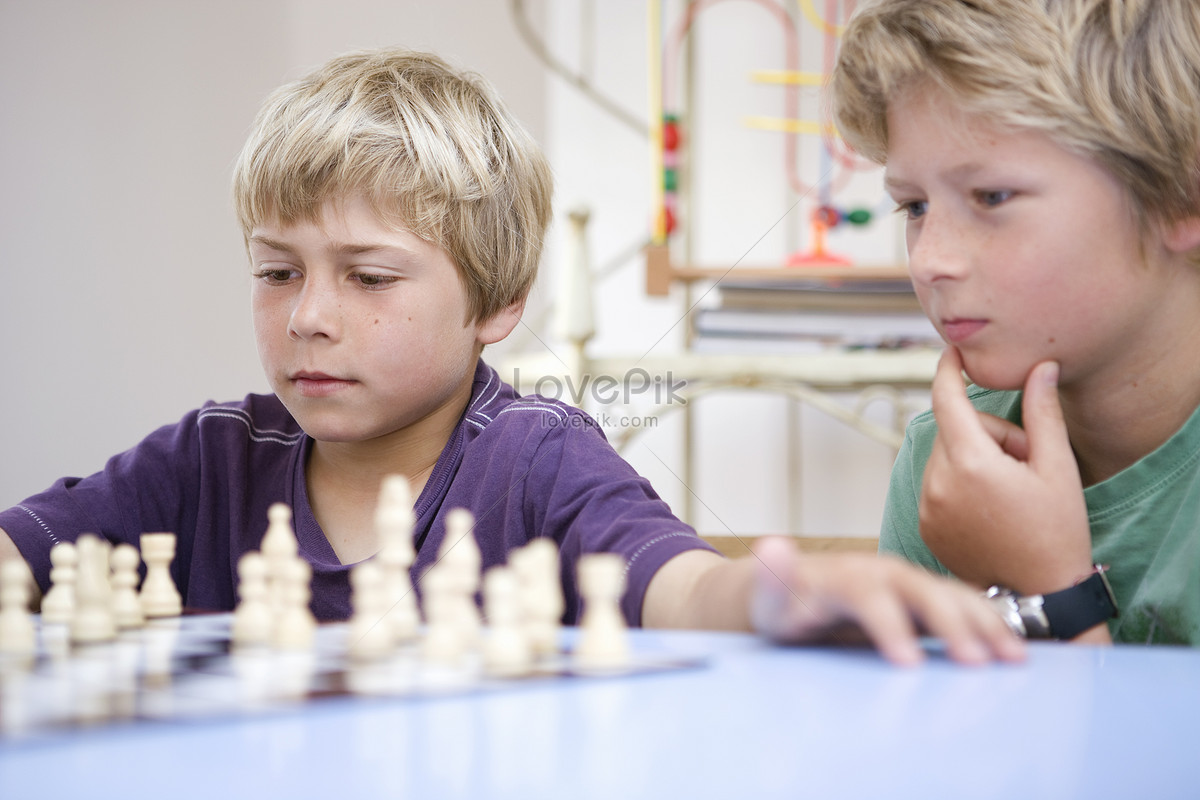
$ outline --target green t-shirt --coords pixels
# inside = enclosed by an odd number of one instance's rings
[[[1108,624],[1115,642],[1200,645],[1200,409],[1166,443],[1123,471],[1084,490],[1091,531],[1094,561],[1111,567],[1108,574],[1121,614]],[[918,530],[918,506],[923,473],[936,435],[936,422],[928,411],[912,420],[892,472],[880,538],[880,551],[894,553],[940,574],[950,574],[923,543]],[[971,386],[968,394],[977,409],[1020,424],[1021,392],[994,392]]]

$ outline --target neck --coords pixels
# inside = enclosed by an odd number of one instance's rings
[[[314,516],[342,563],[354,563],[375,553],[379,547],[373,520],[381,482],[387,475],[400,474],[409,479],[414,498],[419,497],[443,450],[463,414],[470,399],[473,380],[467,379],[451,402],[445,403],[427,416],[400,430],[370,440],[350,442],[314,441],[306,468],[306,478],[309,500]]]
[[[1148,319],[1131,344],[1083,380],[1071,381],[1068,376],[1060,385],[1060,396],[1070,438],[1085,487],[1113,476],[1161,446],[1183,426],[1200,404],[1200,367],[1194,355],[1200,351],[1200,270],[1185,264],[1176,287],[1164,296],[1161,312]]]

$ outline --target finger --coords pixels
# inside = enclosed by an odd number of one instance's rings
[[[1022,409],[1024,426],[1028,440],[1029,460],[1040,473],[1041,467],[1053,474],[1058,474],[1067,469],[1074,471],[1078,469],[1070,443],[1057,388],[1059,369],[1057,362],[1049,361],[1037,364],[1026,380]]]
[[[993,450],[998,446],[979,420],[980,415],[968,399],[962,376],[962,362],[957,350],[952,347],[947,347],[940,358],[931,389],[931,405],[938,427],[938,438],[946,437],[948,447],[952,451],[961,446],[978,447]]]
[[[870,641],[889,662],[901,666],[910,666],[920,663],[924,658],[924,652],[919,643],[918,634],[907,606],[895,593],[884,589],[850,599],[850,613]]]
[[[1019,426],[1007,420],[988,414],[979,413],[979,420],[985,430],[1004,452],[1015,459],[1026,462],[1029,458],[1029,450],[1028,437],[1025,430]]]
[[[753,547],[755,558],[755,580],[751,603],[751,621],[755,630],[777,641],[790,641],[799,638],[805,629],[816,626],[816,614],[808,610],[798,595],[799,559],[794,546],[781,537],[764,537]]]
[[[978,664],[994,660],[1019,661],[1025,657],[1025,643],[1014,635],[1002,618],[975,592],[965,587],[944,579],[928,576],[938,584],[935,592],[920,586],[906,586],[905,595],[919,621],[924,632],[943,641],[948,655],[955,661],[966,664]]]

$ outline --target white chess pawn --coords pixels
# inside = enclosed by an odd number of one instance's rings
[[[137,589],[139,579],[138,568],[140,558],[137,548],[127,543],[122,543],[112,551],[111,560],[112,609],[115,623],[118,628],[137,628],[144,624],[145,619]]]
[[[174,533],[158,532],[160,533],[143,533],[140,538],[142,558],[148,568],[141,590],[140,598],[143,612],[146,618],[157,618],[179,616],[182,612],[182,599],[171,575],[170,565],[175,556],[176,538]]]
[[[42,624],[69,624],[74,613],[78,558],[76,546],[73,542],[62,541],[54,545],[49,554],[52,567],[50,571],[51,587],[41,602]]]
[[[631,649],[628,638],[628,632],[620,607],[620,600],[625,588],[624,571],[625,563],[619,555],[608,553],[594,553],[581,556],[578,566],[579,587],[583,602],[583,614],[580,626],[580,636],[574,654],[575,665],[584,670],[617,670],[629,665]]]
[[[18,558],[0,562],[0,655],[29,659],[34,655],[36,646],[36,632],[29,606],[31,595],[30,574],[25,563]]]
[[[93,534],[81,534],[76,542],[78,561],[75,597],[75,609],[70,624],[71,642],[83,644],[107,641],[116,638],[116,627],[112,612],[111,588],[109,583],[110,567],[109,563],[110,545]]]
[[[482,620],[475,598],[480,586],[481,554],[474,533],[474,517],[467,509],[453,509],[447,514],[445,537],[440,547],[438,568],[443,571],[447,582],[446,597],[452,608],[447,613],[453,617],[466,647],[472,649],[478,646],[481,638]]]
[[[317,623],[309,607],[311,592],[311,568],[308,562],[297,556],[284,563],[281,574],[283,607],[277,619],[273,639],[274,647],[283,650],[306,650],[314,645]]]
[[[500,677],[517,677],[529,674],[533,665],[533,653],[521,621],[521,612],[518,580],[514,572],[508,567],[493,567],[484,575],[484,594],[488,628],[483,647],[484,668],[491,674]]]
[[[79,557],[73,542],[60,542],[50,549],[50,589],[42,599],[42,625],[63,625],[70,624],[74,609],[74,589],[78,572]]]
[[[559,553],[556,543],[548,537],[538,537],[512,553],[511,561],[519,581],[522,622],[535,655],[541,657],[551,657],[558,655],[562,615],[566,609],[562,592],[559,568]]]
[[[348,655],[356,660],[367,661],[382,659],[392,652],[394,640],[386,615],[388,609],[383,570],[379,564],[373,561],[365,561],[353,567],[350,574],[353,613],[349,622],[347,636]]]
[[[275,620],[269,600],[266,563],[262,554],[256,551],[249,551],[241,556],[238,563],[238,588],[239,603],[235,610],[231,630],[231,639],[236,646],[264,646],[270,644]]]

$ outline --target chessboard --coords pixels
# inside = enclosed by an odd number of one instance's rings
[[[520,676],[500,676],[489,670],[480,652],[466,652],[453,661],[427,658],[419,638],[382,658],[363,660],[350,656],[352,632],[348,623],[319,624],[312,647],[300,650],[237,646],[231,639],[232,613],[185,613],[180,617],[150,620],[140,628],[122,631],[115,639],[95,644],[71,644],[68,626],[37,623],[38,650],[30,660],[0,655],[0,742],[27,739],[75,730],[136,724],[185,724],[192,721],[286,712],[313,703],[341,699],[353,702],[401,702],[508,690],[549,681],[609,679],[698,668],[703,660],[658,654],[632,654],[622,666],[603,669],[580,665],[573,650],[561,647],[557,653],[540,657]],[[562,641],[578,639],[563,632]]]
[[[37,615],[29,613],[30,576],[24,563],[14,559],[0,564],[0,739],[80,727],[138,721],[175,721],[266,712],[331,697],[416,698],[495,690],[540,680],[631,675],[694,667],[694,662],[640,656],[632,651],[620,606],[626,564],[613,553],[586,553],[576,564],[584,611],[576,637],[565,637],[560,623],[564,608],[555,543],[539,537],[508,553],[508,563],[482,572],[473,516],[465,509],[450,510],[437,563],[421,577],[421,602],[409,572],[414,559],[412,495],[406,479],[391,475],[382,486],[376,516],[379,553],[350,570],[352,616],[345,622],[319,625],[311,610],[311,567],[299,554],[289,506],[272,505],[260,550],[243,553],[238,562],[238,605],[229,613],[186,613],[169,569],[177,549],[174,533],[143,533],[139,548],[86,533],[51,549],[50,586]]]

